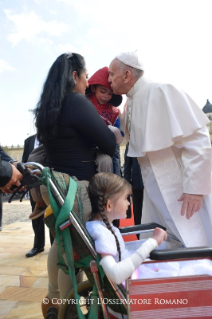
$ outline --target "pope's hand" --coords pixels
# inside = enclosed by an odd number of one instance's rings
[[[194,213],[199,211],[202,205],[203,195],[198,195],[183,193],[181,197],[177,200],[179,201],[183,201],[182,206],[181,212],[181,216],[184,216],[186,213],[186,218],[189,219],[194,215]]]

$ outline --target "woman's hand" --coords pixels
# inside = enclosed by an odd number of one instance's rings
[[[165,241],[167,239],[167,235],[166,231],[165,231],[162,229],[157,227],[157,228],[154,229],[153,236],[153,240],[154,238],[157,242],[159,246],[163,241]]]

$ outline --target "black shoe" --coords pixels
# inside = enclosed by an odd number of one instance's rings
[[[39,253],[43,252],[44,251],[44,247],[40,248],[34,248],[27,253],[26,256],[27,257],[32,257],[38,254]]]

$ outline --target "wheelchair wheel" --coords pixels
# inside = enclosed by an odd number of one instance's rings
[[[74,292],[72,289],[71,291],[67,297],[65,303],[60,305],[60,307],[58,315],[58,319],[78,319],[77,309],[76,306],[76,302],[74,298]],[[80,297],[79,304],[80,304],[80,308],[83,314],[84,314],[86,318],[89,312],[89,303],[90,295],[92,291],[92,287],[89,281],[88,280],[82,282],[78,284],[78,293]]]

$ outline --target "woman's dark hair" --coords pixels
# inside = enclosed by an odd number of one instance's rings
[[[106,214],[105,213],[105,207],[109,199],[115,200],[117,196],[124,191],[128,191],[130,195],[132,190],[131,186],[125,179],[120,177],[117,175],[110,173],[98,173],[91,178],[88,188],[88,192],[91,204],[92,211],[90,215],[90,220],[94,220],[96,216],[100,214],[104,223],[105,223],[107,227],[112,233],[114,235],[119,255],[119,261],[121,260],[121,256],[120,245],[117,237],[109,222]]]
[[[65,97],[69,92],[73,91],[75,84],[73,77],[73,72],[76,71],[79,78],[86,69],[85,62],[84,58],[80,55],[76,53],[70,54],[63,54],[58,57],[51,67],[47,76],[39,102],[34,110],[35,118],[37,129],[37,135],[39,142],[44,143],[48,139],[53,137],[57,134],[58,126],[57,120],[62,106],[63,101]]]

